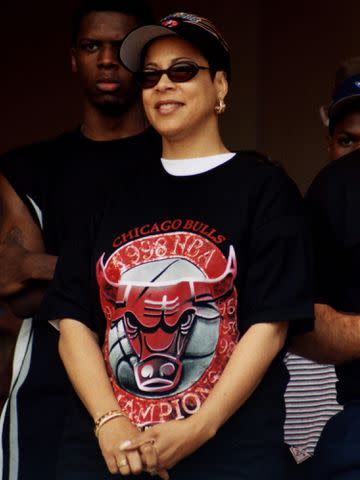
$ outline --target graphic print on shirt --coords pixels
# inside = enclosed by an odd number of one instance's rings
[[[100,289],[101,305],[107,321],[104,349],[104,355],[114,391],[120,406],[139,427],[174,419],[184,418],[198,410],[222,372],[238,340],[239,334],[237,322],[237,294],[234,284],[236,276],[236,262],[235,251],[231,246],[227,259],[216,244],[199,235],[191,232],[176,232],[148,236],[131,241],[120,247],[105,261],[104,253],[97,263],[97,279]]]

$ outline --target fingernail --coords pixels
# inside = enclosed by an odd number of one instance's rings
[[[130,447],[131,446],[131,442],[132,441],[128,440],[120,444],[119,449],[120,447],[120,450],[126,449]]]

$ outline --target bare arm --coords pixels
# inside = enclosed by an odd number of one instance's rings
[[[135,448],[145,439],[155,438],[155,445],[159,455],[159,463],[161,467],[169,468],[196,450],[209,439],[215,435],[217,431],[246,401],[258,386],[274,358],[284,345],[288,326],[287,322],[260,324],[253,325],[242,338],[236,347],[226,367],[214,388],[198,412],[185,420],[168,422],[154,427],[138,435],[136,439],[131,442],[127,442],[122,446],[125,450]]]
[[[57,258],[44,253],[44,246],[40,229],[33,219],[27,208],[6,179],[0,175],[0,298],[7,302],[13,312],[19,316],[27,316],[32,314],[39,306],[44,288],[43,281],[47,281],[52,279]]]
[[[97,336],[87,327],[78,321],[70,319],[62,319],[60,323],[59,353],[71,381],[79,397],[94,420],[106,412],[112,410],[119,408],[118,404],[114,395],[112,389],[107,373],[101,350],[98,344]]]
[[[288,322],[279,322],[275,323],[262,323],[253,325],[242,338],[235,349],[222,375],[209,396],[198,413],[196,420],[203,424],[208,423],[209,418],[213,419],[212,427],[215,432],[240,408],[251,395],[260,383],[271,363],[284,345],[288,328]]]
[[[78,321],[70,319],[62,319],[60,323],[60,331],[59,352],[71,381],[79,397],[92,417],[94,421],[111,410],[119,410],[119,406],[112,389],[107,373],[101,350],[98,344],[97,336],[87,327]],[[156,453],[150,443],[143,448],[124,454],[119,449],[120,443],[126,439],[134,437],[138,432],[137,428],[125,417],[117,417],[106,423],[99,432],[99,445],[110,472],[115,473],[119,472],[123,475],[138,474],[142,471],[145,465],[150,470],[155,469],[157,462]],[[124,459],[127,458],[128,466],[119,467]],[[167,475],[164,471],[163,479],[167,479]]]
[[[294,337],[290,350],[293,352],[311,359],[320,363],[331,363],[338,364],[358,358],[360,354],[360,315],[353,315],[336,311],[330,306],[323,304],[315,304],[315,327],[313,331],[300,336]]]

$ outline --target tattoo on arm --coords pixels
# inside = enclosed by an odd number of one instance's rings
[[[5,243],[9,245],[12,245],[17,244],[23,246],[24,244],[24,236],[22,231],[19,227],[15,226],[8,232],[7,233],[3,241]]]

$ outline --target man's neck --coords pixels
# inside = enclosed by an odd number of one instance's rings
[[[131,109],[117,116],[110,116],[100,111],[85,105],[83,116],[83,121],[81,125],[81,130],[84,136],[92,140],[101,141],[107,141],[121,139],[139,134],[145,130],[147,126],[147,121],[140,106],[136,105]]]

